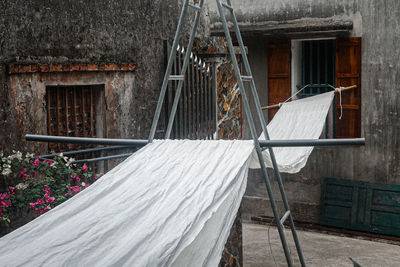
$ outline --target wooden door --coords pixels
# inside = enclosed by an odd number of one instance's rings
[[[339,121],[341,110],[340,106],[339,95],[336,98],[336,138],[352,138],[361,136],[361,37],[356,37],[352,38],[339,38],[336,42],[336,69],[335,73],[336,81],[336,87],[355,85],[359,86],[355,89],[347,91],[342,93],[342,117]]]
[[[277,104],[284,101],[290,97],[291,93],[291,82],[290,78],[291,70],[291,44],[290,40],[281,40],[277,41],[273,41],[268,44],[268,105],[272,105]],[[271,109],[268,113],[268,121],[271,121],[278,109]]]

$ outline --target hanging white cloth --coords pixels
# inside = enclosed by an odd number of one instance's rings
[[[0,266],[217,266],[246,187],[249,161],[254,146],[252,141],[209,141],[168,140],[153,142],[137,152],[108,173],[87,189],[47,213],[0,239]]]
[[[284,140],[307,139],[318,139],[322,132],[334,95],[334,91],[321,94],[315,96],[289,102],[283,104],[267,127],[271,140]],[[275,147],[273,150],[277,161],[278,167],[280,172],[293,173],[299,172],[305,165],[314,147]],[[268,149],[262,152],[267,167],[273,168]],[[260,168],[257,154],[253,153],[250,168]],[[263,132],[258,140],[265,140]]]

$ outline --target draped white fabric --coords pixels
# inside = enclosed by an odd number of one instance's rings
[[[217,266],[246,187],[249,162],[254,147],[252,141],[178,141],[169,140],[165,141],[155,141],[137,152],[100,179],[90,187],[59,206],[22,227],[0,239],[0,262],[2,266]]]
[[[319,139],[325,124],[326,118],[334,96],[334,91],[326,93],[286,103],[281,107],[267,127],[271,140],[283,140],[306,139]],[[277,147],[273,148],[280,172],[295,173],[299,172],[305,165],[314,147]],[[260,168],[257,154],[253,152],[250,168]],[[263,155],[266,166],[272,168],[272,164],[268,150],[264,150]],[[264,136],[262,133],[259,140],[265,140]]]

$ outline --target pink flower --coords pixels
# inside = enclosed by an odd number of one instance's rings
[[[85,184],[84,186],[85,188],[89,187],[89,184]]]
[[[76,179],[77,182],[80,182],[81,178],[80,180],[79,176],[77,176]]]
[[[34,203],[29,203],[29,204],[32,210],[36,205],[37,205],[35,201]]]
[[[74,179],[75,177],[76,179],[76,176],[73,172],[70,176],[70,178]]]
[[[39,157],[35,158],[35,159],[33,163],[33,167],[34,166],[38,167],[40,164]]]
[[[23,179],[27,178],[27,172],[29,172],[25,169],[24,169],[20,171],[18,175]]]
[[[51,197],[47,195],[44,196],[46,200],[46,203],[50,203],[50,204],[54,203],[55,199],[55,197]]]
[[[70,196],[70,193],[66,193],[65,196],[68,197]]]
[[[74,196],[75,195],[80,192],[82,188],[79,186],[70,186],[69,185],[68,190],[73,192]]]
[[[11,201],[9,200],[7,201],[1,201],[0,204],[4,207],[10,207],[11,205]]]
[[[50,195],[51,193],[51,189],[46,185],[45,184],[46,189],[43,190],[46,195]]]
[[[37,202],[37,206],[38,205],[44,204],[46,202],[42,199],[38,199],[40,200],[37,200],[36,204]]]
[[[0,194],[0,200],[3,200],[9,197],[8,193],[4,192],[6,193]]]
[[[84,162],[82,169],[84,171],[85,171],[89,168],[88,167]]]
[[[15,187],[9,186],[9,189],[12,193],[15,189]]]
[[[98,176],[96,175],[94,175],[94,179],[97,180],[98,178]]]

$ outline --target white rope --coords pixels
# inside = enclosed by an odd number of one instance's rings
[[[278,103],[279,107],[280,107],[287,102],[297,95],[301,92],[310,85],[308,84],[306,85],[299,90],[293,95],[292,95],[287,99],[283,102]]]
[[[335,89],[338,93],[339,91],[339,99],[340,109],[340,113],[339,120],[341,120],[343,114],[342,99],[342,93],[341,95],[343,87],[340,87]]]

